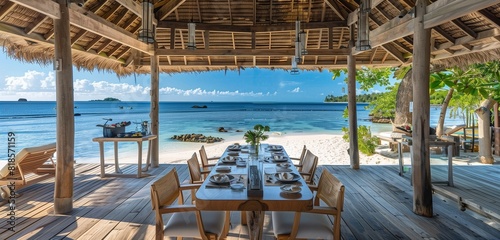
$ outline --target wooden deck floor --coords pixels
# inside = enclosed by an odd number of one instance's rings
[[[129,178],[110,178],[102,179],[98,176],[99,164],[77,164],[74,189],[74,210],[71,215],[56,215],[51,213],[53,197],[53,177],[21,190],[22,196],[16,199],[16,215],[15,232],[7,230],[8,205],[0,206],[0,239],[154,239],[154,215],[151,209],[149,186],[156,178],[174,167],[179,171],[181,182],[189,178],[186,165],[165,164],[151,171],[153,176],[139,179]],[[438,194],[434,194],[434,218],[416,216],[412,211],[412,189],[408,179],[398,176],[396,166],[361,166],[361,170],[353,170],[346,166],[319,166],[334,173],[346,186],[345,209],[342,215],[342,239],[500,239],[500,226],[498,222],[469,211],[460,211],[456,201]],[[463,166],[455,168],[455,188],[441,187],[450,194],[465,194],[463,198],[469,201],[468,206],[497,206],[500,198],[500,166],[484,166],[476,167]],[[247,239],[246,228],[239,225],[239,212],[232,212],[231,229],[228,239]],[[268,216],[265,221],[265,239],[273,239],[271,221]],[[137,165],[123,165],[122,170],[134,172]],[[492,215],[499,214],[498,208],[491,207],[489,211],[497,211]],[[445,174],[439,170],[433,170],[434,175]],[[485,183],[477,188],[477,183]],[[109,172],[114,167],[109,166]]]

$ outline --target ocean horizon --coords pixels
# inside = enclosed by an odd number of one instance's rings
[[[281,135],[326,134],[342,134],[341,128],[348,126],[348,120],[341,117],[348,103],[280,102],[191,102],[160,102],[159,109],[160,132],[159,136],[160,152],[180,151],[189,149],[200,145],[171,139],[172,135],[189,134],[194,133],[223,138],[227,141],[241,140],[245,131],[253,128],[255,124],[269,125],[271,129],[270,134]],[[149,121],[150,102],[132,101],[75,101],[74,105],[75,121],[75,161],[80,162],[99,162],[99,152],[98,143],[92,141],[93,138],[103,136],[103,129],[97,125],[106,123],[105,118],[112,118],[107,124],[129,121],[133,124],[126,127],[125,132],[140,131],[140,122]],[[56,101],[29,101],[25,102],[9,101],[0,101],[0,134],[7,136],[8,131],[16,134],[16,148],[18,152],[23,148],[56,142]],[[370,121],[369,110],[365,108],[368,103],[357,103],[358,125],[370,126],[373,133],[384,131],[390,131],[392,125],[374,123]],[[136,154],[136,143],[120,143],[120,155],[127,154]],[[436,124],[439,110],[431,107],[431,126]],[[113,144],[105,144],[106,158],[113,157]],[[223,128],[229,132],[218,132],[219,127]],[[450,125],[460,120],[448,120]]]

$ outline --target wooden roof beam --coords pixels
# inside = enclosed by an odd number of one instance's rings
[[[458,46],[465,44],[469,44],[472,42],[476,41],[480,41],[484,39],[497,37],[500,36],[500,30],[495,28],[493,29],[488,30],[478,33],[478,34],[477,38],[473,38],[469,36],[466,36],[456,39],[454,43],[444,43],[439,45],[436,50],[443,50],[447,48]]]
[[[264,25],[246,26],[224,25],[218,25],[202,23],[196,23],[196,30],[205,30],[227,32],[240,32],[244,33],[259,32],[286,31],[290,31],[295,30],[295,23],[289,23],[277,25],[276,24]],[[301,24],[301,29],[307,29],[330,28],[335,28],[346,27],[346,21],[330,21],[328,22],[306,22]],[[187,22],[165,21],[160,21],[158,24],[158,28],[168,28],[187,29]]]
[[[45,46],[52,47],[54,46],[54,41],[49,41],[45,39],[42,35],[36,33],[32,33],[28,34],[24,32],[24,30],[13,26],[1,23],[0,24],[0,32],[1,32],[22,38],[29,41],[34,42],[37,44],[40,44]],[[104,58],[108,60],[111,60],[123,63],[123,62],[116,59],[112,59],[105,56],[95,54],[91,53],[85,51],[81,46],[76,45],[72,47],[72,51],[77,51],[88,54],[91,54],[95,56]]]
[[[484,17],[486,21],[487,21],[495,27],[500,28],[500,18],[496,17],[497,16],[493,14],[485,9],[483,9],[477,12]]]
[[[395,47],[391,44],[389,43],[381,46],[383,48],[390,54],[395,58],[402,63],[406,62],[405,61],[405,60],[402,53]]]
[[[455,20],[452,20],[452,23],[463,31],[468,35],[474,38],[477,38],[477,33],[475,32],[461,21],[462,20],[457,19],[453,19]]]
[[[72,5],[69,10],[71,24],[78,27],[94,33],[110,39],[143,52],[150,54],[148,45],[136,39],[136,36],[112,24],[89,11]],[[60,5],[50,0],[39,0],[35,1],[29,0],[13,0],[14,2],[38,12],[49,16],[56,19],[60,18],[59,6]]]
[[[295,49],[208,49],[198,49],[194,50],[184,49],[157,49],[156,51],[157,55],[162,56],[231,56],[235,55],[240,56],[295,56]],[[345,56],[349,54],[349,49],[344,48],[342,49],[334,49],[326,51],[323,49],[308,49],[308,56]]]
[[[495,43],[491,43],[478,45],[473,46],[471,50],[467,48],[454,51],[453,52],[452,54],[440,54],[434,55],[432,59],[434,60],[447,59],[445,58],[455,57],[459,56],[476,52],[481,52],[494,49],[500,48],[500,43],[496,42]]]
[[[190,62],[189,67],[217,68],[232,67],[253,67],[253,59],[245,60],[239,60],[238,65],[234,65],[234,63],[231,58],[231,61],[217,61],[219,62],[212,61],[212,65],[207,65],[206,61],[202,61]],[[338,61],[336,65],[331,61],[326,60],[322,61],[318,61],[318,64],[314,64],[310,63],[301,64],[300,67],[309,68],[333,68],[337,69],[346,67],[347,63],[344,61]],[[357,60],[357,65],[361,66],[372,67],[374,66],[379,67],[396,67],[401,65],[400,61],[390,60],[386,60],[385,62],[379,61],[374,61],[371,63],[367,60]],[[260,59],[256,61],[256,67],[267,68],[290,68],[290,61],[282,62],[278,62],[272,61],[268,64],[264,64],[264,60]],[[182,67],[186,65],[173,62],[171,66],[165,61],[160,61],[160,65],[162,69],[176,69],[181,70],[180,66]],[[137,66],[150,66],[150,62],[147,61],[139,63]],[[345,66],[339,66],[339,64],[344,64]]]
[[[453,43],[455,43],[455,38],[454,38],[445,31],[439,26],[437,26],[432,29],[437,32],[440,35],[445,38],[448,42]]]
[[[477,1],[457,0],[453,1],[449,0],[440,0],[427,6],[427,13],[424,17],[424,24],[426,28],[431,28],[453,20],[469,13],[472,11],[477,11],[498,3],[498,0],[487,0]],[[405,17],[401,18],[397,17],[370,32],[370,38],[372,47],[380,46],[387,43],[406,36],[413,34],[413,18],[407,14]]]
[[[164,5],[156,12],[156,16],[159,21],[163,20],[166,18],[186,1],[187,0],[173,0],[169,1]]]
[[[324,2],[331,8],[333,12],[339,16],[342,20],[346,20],[348,16],[348,15],[347,11],[343,8],[339,6],[335,0],[325,0]]]
[[[133,13],[138,17],[142,19],[143,9],[142,5],[132,0],[115,0],[116,2],[120,4],[125,8],[132,12]],[[157,25],[157,19],[155,18],[153,18],[153,24],[156,25]]]

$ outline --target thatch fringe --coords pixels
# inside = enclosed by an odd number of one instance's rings
[[[466,68],[472,64],[477,63],[483,63],[495,60],[500,60],[500,48],[496,48],[498,49],[494,49],[481,52],[477,52],[459,56],[460,57],[449,58],[438,60],[430,62],[437,68],[444,68],[455,67]]]

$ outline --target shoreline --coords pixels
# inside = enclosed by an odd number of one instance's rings
[[[290,157],[299,157],[302,151],[304,144],[312,152],[318,156],[318,165],[350,165],[350,159],[347,150],[350,144],[342,139],[342,134],[312,134],[308,133],[300,134],[285,134],[279,135],[270,133],[270,138],[263,142],[263,144],[271,144],[282,145],[285,149]],[[228,145],[235,143],[246,144],[243,138],[237,137],[231,137],[221,142],[211,144],[201,143],[182,142],[176,143],[184,145],[181,149],[174,146],[163,148],[160,145],[159,164],[169,163],[180,164],[185,164],[195,151],[199,158],[198,151],[204,144],[208,157],[218,157],[223,153]],[[370,156],[360,153],[360,164],[370,165],[374,164],[381,165],[389,165],[398,164],[398,159],[386,156],[376,153]],[[120,163],[137,163],[136,149],[128,154],[121,153],[120,159]],[[113,154],[106,154],[106,161],[113,162]],[[174,148],[179,150],[172,150]]]

